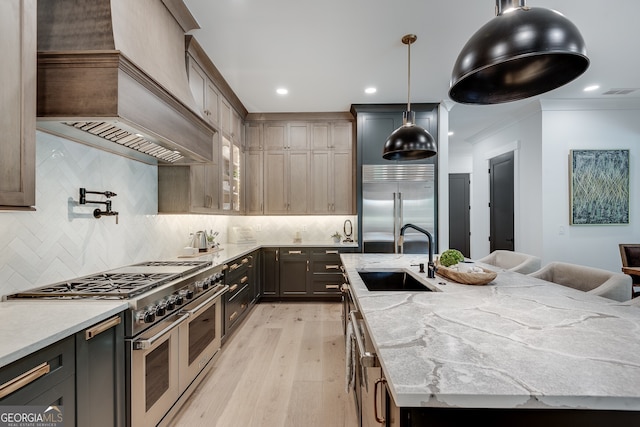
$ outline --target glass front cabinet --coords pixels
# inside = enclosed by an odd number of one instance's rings
[[[222,207],[223,211],[234,212],[240,212],[242,208],[241,203],[241,149],[239,145],[233,142],[223,135],[221,138],[221,146],[222,152],[221,159],[222,187]]]

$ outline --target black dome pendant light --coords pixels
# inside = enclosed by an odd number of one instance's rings
[[[411,111],[410,96],[410,46],[417,40],[417,36],[413,34],[409,34],[402,37],[402,43],[408,45],[408,93],[407,110],[403,114],[403,125],[397,129],[390,135],[385,143],[383,151],[383,158],[389,160],[416,160],[431,157],[437,154],[437,150],[435,140],[427,130],[415,124],[415,112]]]
[[[496,0],[496,17],[479,29],[469,40],[463,48],[453,68],[449,95],[452,100],[465,104],[495,104],[519,100],[544,93],[564,85],[581,75],[590,66],[584,41],[577,27],[560,13],[550,9],[526,7],[526,0]]]

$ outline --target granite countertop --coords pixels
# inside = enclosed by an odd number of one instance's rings
[[[426,263],[425,255],[363,254],[341,254],[350,282],[350,287],[360,309],[396,405],[401,407],[558,408],[640,410],[640,309],[530,277],[484,265],[499,272],[497,278],[486,286],[461,285],[442,278],[428,279],[411,264]],[[429,285],[435,292],[369,292],[357,272],[361,269],[391,269],[406,269]]]

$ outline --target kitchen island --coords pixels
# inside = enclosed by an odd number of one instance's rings
[[[497,279],[485,286],[460,285],[437,275],[435,279],[427,279],[425,273],[419,273],[416,264],[426,262],[424,255],[364,254],[342,254],[341,258],[350,282],[351,293],[362,315],[385,378],[392,408],[479,408],[493,412],[552,413],[559,409],[562,414],[606,414],[609,425],[623,424],[632,420],[638,425],[640,417],[640,309],[519,274],[484,265],[498,272]],[[434,292],[369,292],[357,271],[404,269],[426,284]]]

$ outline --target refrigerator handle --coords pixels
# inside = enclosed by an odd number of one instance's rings
[[[400,191],[398,194],[398,204],[399,208],[398,217],[399,225],[399,229],[404,225],[403,214],[403,207],[402,194]]]
[[[399,231],[398,228],[398,212],[397,197],[397,193],[393,192],[393,239],[394,253],[397,253],[397,240]]]

